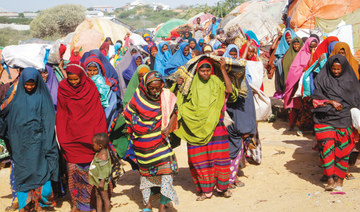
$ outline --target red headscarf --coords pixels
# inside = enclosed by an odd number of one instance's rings
[[[308,68],[319,59],[322,54],[327,53],[328,53],[328,47],[331,42],[335,41],[339,41],[340,40],[336,37],[334,36],[330,36],[324,40],[317,46],[316,51],[315,51],[313,56],[312,61],[310,61]],[[331,53],[330,51],[329,55]]]
[[[109,50],[110,43],[109,45],[109,43],[105,41],[105,43],[104,41],[100,48],[100,50],[103,54],[105,57],[106,57]]]
[[[74,48],[71,52],[71,55],[69,59],[71,61],[78,62],[81,60],[80,51],[76,57],[74,54],[75,49]]]
[[[239,52],[240,57],[242,57],[247,47],[247,42],[251,42],[251,46],[254,46],[258,48],[258,46],[255,40],[251,39],[252,40],[248,41],[242,45],[242,46]],[[247,55],[245,58],[247,60],[253,61],[257,61],[257,57],[256,56],[257,52],[255,49],[255,52],[251,59],[247,59]]]
[[[208,58],[205,58],[201,60],[198,64],[196,70],[198,70],[201,66],[201,65],[205,64],[209,64],[211,67],[211,72],[213,76],[215,74],[214,71],[213,65],[212,65],[214,61],[212,59]]]
[[[78,86],[74,87],[70,85],[67,79],[63,80],[59,83],[58,94],[57,114],[56,119],[56,130],[59,143],[63,151],[64,157],[69,163],[88,163],[92,161],[94,154],[92,147],[92,137],[97,133],[106,133],[107,130],[105,114],[101,105],[99,93],[96,86],[92,80],[86,76],[85,70],[80,62],[70,62],[67,66],[66,70],[68,74],[71,73],[76,75],[80,78],[80,82]]]
[[[64,54],[66,51],[67,47],[65,45],[61,44],[60,43],[59,54],[60,54],[60,58],[62,59]]]

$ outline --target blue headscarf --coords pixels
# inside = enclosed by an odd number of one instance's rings
[[[255,33],[251,30],[244,30],[246,29],[243,30],[249,40],[253,40],[257,43],[258,47],[257,50],[258,48],[258,55],[260,51],[260,42],[257,37]]]
[[[214,23],[212,23],[212,33],[215,37],[217,29],[219,25],[219,22],[217,21]]]
[[[118,50],[122,47],[122,44],[120,43],[116,43],[114,46],[115,55],[117,55]]]
[[[223,57],[230,58],[232,58],[230,54],[229,54],[232,49],[235,48],[237,52],[237,56],[239,56],[239,50],[238,46],[237,46],[234,44],[230,44],[227,48],[224,54],[223,53]]]
[[[194,38],[189,38],[188,41],[189,45],[191,41],[195,42],[195,48],[193,50],[201,51],[201,48],[196,41],[196,39]]]
[[[278,57],[283,57],[289,48],[289,44],[286,41],[286,34],[289,32],[292,38],[292,39],[298,36],[296,34],[291,28],[290,30],[289,28],[285,30],[283,34],[276,50],[275,55]]]
[[[171,58],[171,59],[167,65],[164,70],[164,75],[165,77],[177,71],[177,69],[181,66],[185,64],[191,59],[191,54],[189,53],[186,57],[183,53],[184,48],[190,45],[186,42],[182,42],[179,46],[179,48]]]
[[[0,112],[0,129],[7,129],[6,136],[9,140],[12,151],[12,157],[14,162],[15,190],[18,192],[26,192],[30,190],[35,189],[51,180],[58,181],[58,147],[55,138],[55,109],[48,89],[39,72],[33,68],[25,68],[20,77],[15,96],[10,104]],[[30,93],[25,90],[24,86],[29,80],[33,80],[35,83],[35,89]]]
[[[140,57],[142,61],[142,58],[140,54],[135,54],[134,56],[133,54],[131,61],[129,65],[122,73],[122,75],[124,79],[126,86],[127,86],[132,77],[135,72],[137,68],[136,62],[137,58],[139,58]]]
[[[335,44],[339,43],[339,41],[333,41],[329,44],[328,49],[328,55],[327,53],[328,57],[332,52],[334,48]]]
[[[163,75],[164,75],[164,70],[167,64],[170,60],[172,56],[171,50],[169,44],[166,42],[161,42],[158,46],[158,51],[155,60],[154,70],[157,71]],[[164,52],[163,53],[162,49],[164,45],[167,45],[168,47],[168,51]]]

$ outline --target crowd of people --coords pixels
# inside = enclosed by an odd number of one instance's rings
[[[195,201],[203,201],[217,195],[228,198],[236,188],[244,186],[237,175],[247,159],[261,164],[261,145],[258,132],[259,111],[263,110],[254,99],[254,93],[260,94],[265,90],[262,80],[265,68],[270,79],[275,75],[276,98],[284,100],[284,108],[289,111],[289,130],[300,136],[307,130],[313,130],[318,142],[313,149],[319,152],[327,191],[341,191],[344,178],[348,177],[349,157],[359,137],[352,125],[350,109],[360,108],[359,79],[359,64],[352,54],[349,45],[335,37],[324,37],[316,35],[299,38],[291,28],[284,29],[274,41],[269,53],[269,60],[265,62],[259,57],[262,45],[252,30],[238,29],[225,33],[215,17],[209,30],[205,30],[199,17],[193,29],[173,33],[167,38],[155,40],[148,34],[143,35],[147,46],[134,46],[129,34],[115,43],[108,37],[98,49],[83,53],[74,49],[68,61],[61,60],[60,64],[46,64],[45,70],[23,67],[18,69],[18,76],[9,82],[2,83],[0,89],[0,137],[4,139],[11,154],[11,173],[10,178],[13,200],[7,210],[33,211],[56,206],[55,199],[70,193],[73,211],[111,211],[110,198],[117,179],[122,175],[121,160],[128,162],[140,175],[140,187],[145,207],[142,212],[152,211],[152,195],[160,194],[160,211],[165,211],[168,203],[180,203],[173,185],[173,176],[180,171],[174,150],[182,141],[187,143],[188,164],[198,195]],[[3,64],[0,70],[0,76],[10,68]],[[58,51],[62,58],[66,47],[61,45]],[[110,46],[114,46],[114,52],[110,53]]]

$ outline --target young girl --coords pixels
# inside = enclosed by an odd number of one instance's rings
[[[110,211],[110,199],[108,193],[110,178],[112,167],[108,149],[109,142],[109,138],[106,133],[99,133],[95,134],[92,140],[93,144],[93,148],[96,153],[90,165],[89,172],[89,183],[95,186],[96,188],[97,210],[98,212],[102,211],[103,204],[106,212]]]

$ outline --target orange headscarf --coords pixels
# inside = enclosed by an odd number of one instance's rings
[[[354,57],[351,52],[350,48],[348,44],[344,42],[340,42],[336,44],[335,45],[333,50],[331,53],[330,57],[336,54],[339,54],[339,51],[342,49],[344,49],[345,53],[345,57],[346,57],[349,63],[353,69],[358,80],[359,80],[359,63]]]

